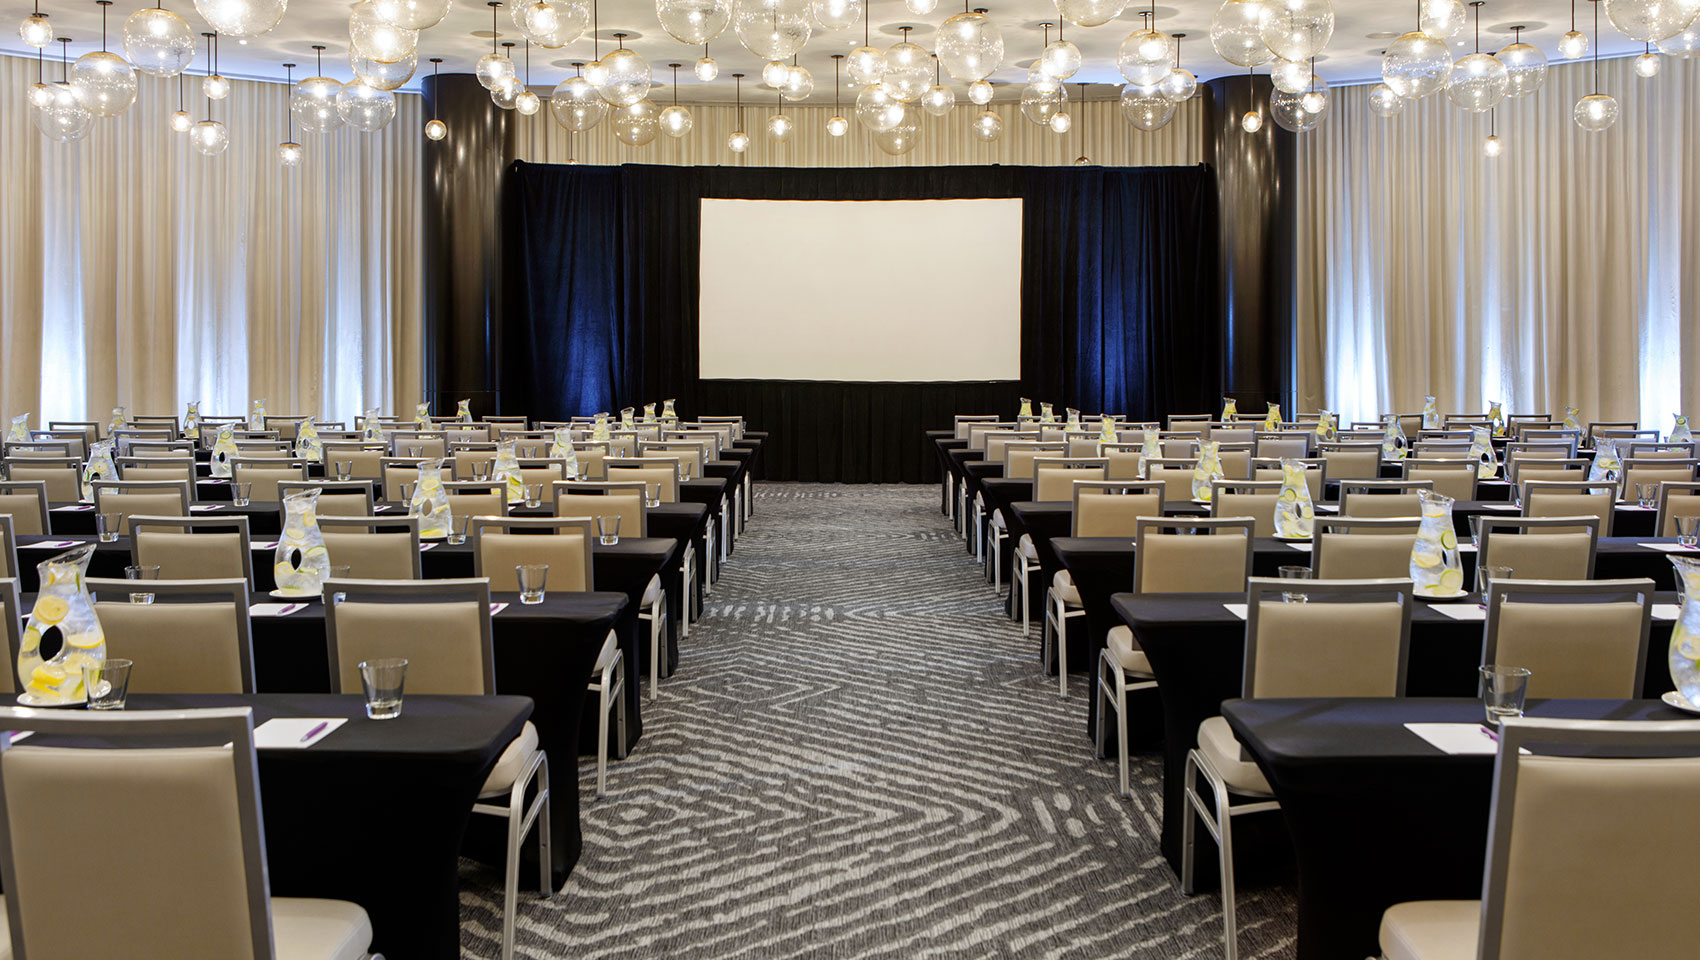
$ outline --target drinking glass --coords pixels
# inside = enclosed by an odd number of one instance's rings
[[[1700,515],[1691,515],[1689,516],[1679,516],[1674,518],[1678,534],[1678,542],[1680,546],[1692,548],[1700,544]]]
[[[484,481],[488,480],[491,463],[488,461],[477,461],[472,464],[473,481]]]
[[[102,661],[85,663],[83,667],[84,686],[87,693],[87,708],[93,710],[115,710],[124,709],[133,662],[127,659],[109,658]]]
[[[1280,578],[1284,580],[1309,580],[1313,578],[1313,571],[1309,566],[1285,565],[1278,568]],[[1289,603],[1308,603],[1308,595],[1301,592],[1293,592],[1283,591],[1283,601]]]
[[[456,516],[452,517],[451,526],[446,538],[447,543],[453,545],[464,543],[467,537],[471,517]]]
[[[411,504],[415,483],[404,483],[399,484],[400,503]]]
[[[1656,505],[1659,483],[1641,483],[1636,485],[1639,506],[1644,509],[1654,509]]]
[[[118,538],[122,523],[122,515],[118,513],[99,513],[96,518],[98,541],[103,542],[115,542]]]
[[[516,568],[522,604],[538,604],[544,602],[546,581],[549,568],[547,564],[519,564]]]
[[[650,484],[646,483],[645,487],[646,491],[646,507],[658,507],[660,503],[660,483]]]
[[[1478,565],[1476,572],[1476,590],[1482,597],[1485,604],[1492,582],[1511,579],[1514,569],[1504,566],[1492,566]]]
[[[250,505],[252,482],[232,482],[231,486],[233,506],[246,506]]]
[[[160,565],[131,565],[126,567],[126,578],[133,580],[159,580]],[[130,599],[132,603],[143,604],[152,604],[155,599],[155,594],[151,592],[145,593],[130,593]]]
[[[535,509],[540,506],[541,494],[541,485],[525,485],[524,490],[525,506],[529,509]]]
[[[1471,533],[1471,540],[1479,549],[1481,537],[1481,528],[1482,516],[1477,514],[1467,516],[1467,520]]]
[[[621,516],[616,515],[600,516],[595,517],[597,534],[602,545],[616,545],[619,541],[619,532]]]
[[[326,578],[333,580],[345,580],[350,578],[351,567],[347,565],[329,565]],[[332,599],[333,604],[339,604],[346,599],[346,594],[340,591],[333,594]]]
[[[1480,666],[1481,690],[1488,725],[1497,727],[1503,717],[1520,717],[1524,714],[1530,670],[1520,667],[1492,664]]]
[[[401,658],[381,658],[362,662],[358,664],[365,700],[366,713],[369,719],[378,720],[392,719],[399,716],[402,709],[404,683],[408,660]]]
[[[333,464],[337,480],[346,482],[351,479],[353,461],[334,461]]]
[[[411,445],[407,447],[407,456],[410,458],[418,459],[422,458],[422,452],[423,448],[420,446]]]

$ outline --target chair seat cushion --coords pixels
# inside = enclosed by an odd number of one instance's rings
[[[1025,560],[1037,562],[1038,558],[1036,547],[1034,543],[1029,535],[1023,534],[1018,542],[1018,546],[1021,557]]]
[[[1379,938],[1383,956],[1389,960],[1473,960],[1476,956],[1482,903],[1476,900],[1416,901],[1396,904],[1385,911],[1381,922]]]
[[[1124,625],[1110,629],[1106,637],[1106,649],[1121,667],[1124,673],[1148,679],[1154,677],[1146,654],[1135,645],[1131,628]]]
[[[480,798],[489,797],[508,792],[532,755],[537,752],[539,740],[536,729],[530,721],[524,724],[521,734],[509,744],[497,761],[480,792]]]
[[[337,900],[302,898],[275,897],[271,900],[277,960],[360,960],[370,948],[373,932],[367,912],[357,904]]]
[[[1249,795],[1272,796],[1272,790],[1256,765],[1244,751],[1224,717],[1218,716],[1206,720],[1199,726],[1198,737],[1199,749],[1232,791]]]
[[[1056,573],[1053,578],[1052,587],[1053,593],[1063,601],[1066,606],[1075,607],[1081,606],[1081,601],[1079,593],[1068,571],[1064,570]]]
[[[663,594],[663,588],[661,578],[656,574],[646,586],[639,605],[646,608],[654,605]]]

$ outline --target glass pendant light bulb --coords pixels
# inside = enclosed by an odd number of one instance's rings
[[[1323,112],[1327,104],[1327,96],[1325,92],[1317,91],[1308,91],[1301,96],[1301,106],[1308,112],[1314,114]]]
[[[1065,111],[1058,111],[1050,117],[1048,125],[1053,132],[1060,134],[1066,134],[1072,128],[1072,119],[1069,113]]]
[[[1580,58],[1586,54],[1589,48],[1589,39],[1586,34],[1573,29],[1562,36],[1557,45],[1560,55],[1567,59],[1575,60]]]
[[[194,121],[190,113],[185,110],[179,110],[172,113],[169,121],[170,127],[174,132],[187,133],[194,125]]]
[[[826,128],[829,135],[836,138],[845,136],[849,128],[849,123],[847,119],[841,116],[835,115],[827,121]]]
[[[938,0],[905,0],[905,4],[909,12],[916,16],[925,16],[933,12],[938,7]]]
[[[785,85],[789,77],[790,68],[788,64],[775,60],[765,64],[762,71],[762,82],[771,88],[777,89]]]
[[[989,110],[984,110],[973,121],[971,129],[974,136],[982,142],[991,142],[996,140],[1000,137],[1002,130],[1002,119],[996,112]]]
[[[210,99],[217,100],[225,99],[230,93],[230,82],[225,78],[216,74],[212,74],[203,78],[202,87],[204,95]]]
[[[1658,75],[1661,64],[1660,55],[1649,51],[1636,57],[1634,61],[1634,72],[1643,79],[1650,79]]]
[[[741,130],[732,133],[728,139],[728,147],[732,152],[741,154],[747,150],[750,144],[750,138],[748,134]]]
[[[606,84],[611,72],[602,60],[596,60],[585,64],[583,75],[593,86],[600,88]]]
[[[289,140],[279,144],[278,155],[280,163],[286,167],[298,167],[302,161],[304,154],[301,144]]]
[[[44,48],[52,42],[54,31],[47,14],[36,12],[28,16],[19,25],[19,35],[25,44],[38,49]]]
[[[1259,131],[1263,124],[1263,119],[1260,113],[1256,111],[1248,111],[1242,116],[1241,125],[1243,130],[1248,133],[1255,133]]]
[[[887,66],[884,52],[872,46],[864,46],[854,50],[848,55],[845,65],[846,71],[852,82],[860,87],[880,83],[886,72]]]
[[[210,120],[203,120],[196,123],[191,132],[191,140],[198,152],[205,156],[215,156],[223,153],[228,146],[229,139],[226,127],[221,122]]]
[[[972,103],[983,106],[991,101],[995,93],[995,88],[989,81],[979,80],[969,85],[968,92],[969,98]]]
[[[768,138],[777,143],[784,143],[790,140],[795,128],[793,120],[785,114],[775,114],[768,117],[766,127]]]
[[[541,99],[528,88],[516,94],[514,106],[516,111],[522,115],[529,116],[535,115],[541,109]]]
[[[440,119],[432,119],[426,123],[424,130],[425,136],[429,139],[435,141],[442,141],[446,136],[448,131],[446,125]]]
[[[1047,45],[1041,56],[1041,67],[1045,74],[1055,80],[1066,80],[1072,77],[1082,66],[1082,54],[1078,47],[1071,42],[1059,39]]]
[[[1578,126],[1589,132],[1602,132],[1614,124],[1618,116],[1619,108],[1617,101],[1612,97],[1604,94],[1591,94],[1580,99],[1574,107],[1573,117]]]
[[[481,85],[488,90],[498,84],[512,79],[515,75],[515,68],[510,58],[497,52],[483,55],[478,61],[476,67],[476,76]]]
[[[688,134],[694,125],[694,120],[688,108],[675,104],[661,111],[659,121],[662,132],[673,138],[680,138]]]
[[[712,82],[719,74],[719,65],[713,58],[705,56],[696,61],[694,72],[700,82]]]
[[[1485,157],[1492,158],[1496,158],[1500,156],[1503,150],[1503,145],[1501,140],[1495,135],[1489,135],[1483,142],[1483,152]]]

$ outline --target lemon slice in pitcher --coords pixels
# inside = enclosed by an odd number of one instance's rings
[[[48,595],[39,597],[32,613],[43,623],[48,625],[57,624],[66,616],[69,610],[69,604],[60,597]]]
[[[1462,589],[1463,575],[1460,569],[1448,569],[1441,574],[1439,585],[1445,592],[1456,592]]]

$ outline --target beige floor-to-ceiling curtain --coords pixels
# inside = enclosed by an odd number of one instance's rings
[[[1299,137],[1297,333],[1300,408],[1339,410],[1349,422],[1387,411],[1415,411],[1431,393],[1444,411],[1482,411],[1489,401],[1504,400],[1507,412],[1561,412],[1564,404],[1578,406],[1584,419],[1635,419],[1668,430],[1673,412],[1700,407],[1700,61],[1664,59],[1661,74],[1650,80],[1635,77],[1628,58],[1599,63],[1599,89],[1616,97],[1622,110],[1615,126],[1599,134],[1583,132],[1570,118],[1576,100],[1594,91],[1593,64],[1554,64],[1537,94],[1499,106],[1496,123],[1505,151],[1495,160],[1483,156],[1490,116],[1464,113],[1440,94],[1411,105],[1397,118],[1381,119],[1367,109],[1368,86],[1335,88],[1332,112],[1313,133]]]
[[[118,119],[99,121],[85,140],[67,146],[39,134],[22,104],[38,70],[34,60],[0,59],[0,164],[0,373],[5,416],[31,412],[33,427],[52,419],[102,419],[118,403],[137,413],[179,413],[189,400],[200,400],[203,413],[245,413],[252,399],[266,398],[268,412],[349,418],[374,405],[391,411],[412,403],[421,393],[420,103],[417,96],[398,95],[398,115],[383,132],[295,133],[307,152],[300,168],[283,169],[275,150],[286,136],[287,92],[284,84],[236,81],[229,97],[211,109],[230,131],[230,147],[220,157],[202,157],[166,121],[178,104],[178,81],[141,76],[139,101]],[[196,76],[184,83],[185,104],[198,119],[207,113]]]

